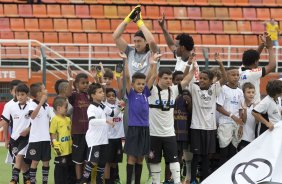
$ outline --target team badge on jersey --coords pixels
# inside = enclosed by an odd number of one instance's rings
[[[35,155],[36,154],[36,150],[34,149],[32,149],[29,151],[30,155]]]

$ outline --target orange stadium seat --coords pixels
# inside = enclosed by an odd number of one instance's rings
[[[202,44],[205,45],[215,45],[216,43],[215,35],[202,35]]]
[[[168,20],[167,22],[167,26],[168,30],[172,33],[176,33],[181,32],[181,25],[179,20]]]
[[[119,55],[117,54],[121,51],[116,47],[109,47],[109,57],[112,58],[119,58]]]
[[[48,31],[46,32],[50,31],[54,31],[53,20],[51,19],[39,19],[39,28],[40,30],[45,32]]]
[[[102,36],[102,42],[105,44],[110,44],[114,43],[114,41],[112,37],[112,34],[110,33],[103,33]]]
[[[6,32],[8,31],[3,31],[1,32],[0,33],[0,38],[3,39],[14,39],[14,33],[10,31]]]
[[[181,23],[181,28],[183,29],[180,29],[184,32],[191,33],[196,33],[195,26],[195,22],[190,20],[182,20]]]
[[[4,11],[3,4],[0,4],[0,17],[3,17],[4,15]]]
[[[8,17],[18,17],[18,6],[15,4],[4,4],[4,15]]]
[[[230,40],[229,35],[216,35],[216,43],[219,45],[230,45]]]
[[[73,43],[73,40],[72,33],[66,32],[62,32],[58,33],[59,35],[59,43]]]
[[[95,20],[89,19],[82,19],[82,27],[83,31],[88,32],[95,32],[96,30],[96,24]]]
[[[103,5],[90,5],[90,16],[94,18],[99,18],[104,17],[104,10]]]
[[[250,33],[251,31],[251,26],[249,21],[238,21],[237,24],[238,32],[243,33]]]
[[[146,26],[150,31],[154,31],[153,28],[153,24],[152,20],[144,20],[144,23]]]
[[[262,0],[249,0],[249,4],[252,5],[256,5],[254,6],[258,5],[262,5]]]
[[[89,56],[89,47],[87,46],[80,46],[79,48],[79,52],[80,58],[88,58]]]
[[[256,18],[256,9],[254,8],[243,8],[243,15],[246,20],[255,20]]]
[[[173,8],[174,10],[174,17],[177,19],[187,18],[187,9],[184,7],[175,7]]]
[[[215,10],[216,18],[221,20],[222,19],[229,19],[229,17],[228,8],[215,8]]]
[[[195,21],[196,28],[196,32],[201,33],[209,33],[209,25],[208,21]]]
[[[245,44],[246,45],[256,45],[254,46],[258,45],[258,36],[256,35],[246,35],[244,36]]]
[[[61,9],[60,5],[48,5],[47,8],[47,15],[50,17],[55,17],[55,18],[63,16],[61,14]]]
[[[227,33],[237,33],[237,26],[236,21],[225,21],[223,22],[224,26],[224,32]]]
[[[89,6],[87,5],[76,5],[75,8],[75,13],[77,17],[82,18],[90,18],[90,13]]]
[[[82,32],[82,26],[81,19],[68,19],[68,30],[72,32]]]
[[[41,2],[48,3],[57,3],[57,1],[55,0],[44,0]]]
[[[96,21],[97,31],[100,32],[111,32],[110,20],[108,19],[97,19]]]
[[[159,44],[166,44],[165,38],[163,34],[159,34],[159,38],[160,42]]]
[[[150,31],[158,33],[162,33],[162,31],[159,25],[158,20],[153,20],[153,29]],[[165,22],[165,24],[166,24],[166,23]]]
[[[36,40],[40,42],[43,42],[43,33],[41,32],[29,32],[29,39]]]
[[[23,39],[28,40],[29,39],[28,32],[14,32],[15,39]]]
[[[79,44],[87,44],[88,42],[87,34],[85,33],[74,33],[73,36],[73,41],[76,45],[76,43]]]
[[[109,56],[108,51],[109,53],[108,47],[104,47],[103,45],[103,47],[99,46],[100,47],[94,47],[94,58],[108,58]]]
[[[194,4],[194,0],[180,0],[180,2],[184,5],[193,5]]]
[[[230,35],[230,39],[231,45],[244,45],[244,39],[243,35]]]
[[[117,6],[117,14],[119,18],[125,18],[131,11],[131,7],[129,6]],[[153,10],[151,15],[153,16],[155,14],[155,10],[154,12]],[[146,6],[147,9],[149,6]]]
[[[172,5],[176,5],[181,4],[180,1],[181,0],[167,0],[167,3]]]
[[[210,31],[212,33],[223,33],[223,26],[222,21],[209,21]]]
[[[200,5],[208,5],[208,0],[198,0],[194,1],[195,4]]]
[[[33,5],[33,16],[38,17],[47,17],[47,15],[46,6],[44,5]]]
[[[18,12],[19,16],[24,17],[31,17],[33,16],[32,7],[31,5],[25,4],[19,4],[18,7]]]
[[[138,29],[136,24],[130,23],[132,24],[128,24],[126,28],[126,32],[130,33],[134,33],[137,32]]]
[[[235,5],[235,1],[234,3],[235,0],[221,0],[222,4],[225,5]]]
[[[282,20],[282,12],[281,14],[282,8],[273,9],[275,8],[271,9],[270,8],[271,16],[271,17],[275,19],[276,20]],[[280,3],[282,4],[282,0]]]
[[[44,43],[58,43],[58,34],[55,32],[44,32]]]
[[[122,21],[119,19],[110,19],[111,30],[115,30]]]
[[[188,10],[188,18],[191,19],[201,19],[202,18],[201,15],[201,9],[198,7],[188,7],[187,12]]]
[[[24,19],[25,23],[25,30],[30,31],[39,31],[39,26],[38,19]]]
[[[229,15],[231,19],[235,20],[239,20],[243,19],[243,13],[241,8],[229,8]]]
[[[6,31],[10,30],[10,19],[8,18],[0,18],[0,23],[1,31]]]
[[[76,17],[75,12],[75,10],[74,5],[61,5],[61,12],[63,17],[71,18]]]
[[[104,16],[107,18],[117,18],[118,16],[117,10],[117,6],[113,6],[111,5],[109,6],[105,5],[104,8]]]
[[[54,30],[57,31],[68,31],[67,20],[68,19],[54,19]]]
[[[261,2],[265,5],[270,6],[275,6],[276,4],[276,0],[263,0],[263,2]]]
[[[159,6],[146,6],[145,9],[146,7],[146,12],[150,12],[150,15],[146,16],[148,17],[156,19],[160,18],[162,15],[162,11],[160,14],[160,11]],[[123,10],[125,11],[126,10],[127,14],[123,15],[122,17],[128,16],[127,15],[130,11],[128,9]]]
[[[164,11],[166,18],[170,19],[174,19],[174,16],[173,7],[167,7],[161,6],[160,9],[160,14],[161,16]]]
[[[202,7],[201,10],[202,14],[202,18],[207,19],[211,19],[215,18],[215,11],[213,7]]]
[[[208,0],[208,3],[212,5],[221,5],[221,3],[222,5],[221,0]]]
[[[249,0],[235,0],[235,4],[238,5],[246,6],[249,5]]]
[[[96,44],[94,43],[98,44],[102,43],[102,38],[100,33],[89,33],[88,36],[88,43],[91,44]]]
[[[258,11],[256,11],[257,15],[257,19],[263,20],[267,20],[270,19],[270,13],[269,8],[259,8],[255,9]]]
[[[65,57],[70,58],[79,58],[79,50],[78,46],[66,46],[65,49],[65,54],[66,52]]]
[[[263,23],[258,21],[254,22],[256,21],[251,21],[251,28],[253,33],[255,33],[262,34],[265,30],[265,28],[263,24],[261,24]]]
[[[22,18],[11,18],[10,21],[11,30],[16,31],[25,31],[24,26],[24,19]]]

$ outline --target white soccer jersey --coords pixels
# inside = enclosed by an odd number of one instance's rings
[[[114,110],[113,110],[109,107],[103,103],[99,104],[92,102],[89,106],[87,110],[87,113],[89,121],[89,126],[85,136],[88,147],[90,147],[100,145],[108,144],[108,140],[109,126],[106,122],[107,115],[113,117],[114,117],[119,114],[119,107]]]
[[[180,91],[182,90],[181,85],[174,85],[169,88],[171,93],[170,98],[170,109],[167,111],[163,111],[161,108],[151,107],[160,105],[160,103],[157,86],[153,86],[151,90],[151,96],[147,98],[150,106],[149,112],[150,134],[152,136],[157,136],[162,137],[175,136],[174,123],[174,106],[176,97],[178,96]],[[168,93],[168,89],[166,89],[160,91],[161,98],[164,105],[167,105],[168,98],[169,94]]]
[[[33,119],[30,118],[31,124],[30,134],[29,138],[29,142],[33,142],[50,141],[49,127],[50,119],[50,109],[48,104],[46,103],[42,105],[36,117]],[[34,100],[32,100],[29,104],[29,109],[30,113],[35,110],[39,103],[38,101]]]
[[[247,117],[246,122],[243,127],[243,131],[242,140],[249,141],[247,142],[252,142],[255,138],[255,133],[256,121],[253,115],[252,116],[252,111],[254,107],[252,104],[250,107],[247,107]]]
[[[260,68],[261,67],[254,69],[251,70],[244,67],[240,67],[242,68],[239,68],[240,79],[239,81],[241,89],[243,85],[243,84],[247,82],[248,82],[252,83],[255,87],[256,93],[255,98],[254,96],[255,102],[261,101],[260,100],[260,78],[265,76],[265,69],[264,67]]]
[[[239,117],[239,109],[242,109],[241,105],[244,99],[243,92],[240,88],[236,88],[236,89],[231,88],[226,85],[223,85],[222,88],[221,92],[218,97],[217,100],[217,104],[221,106],[228,112],[229,112],[237,117]],[[220,113],[219,118],[219,124],[224,123],[235,123],[231,118]]]
[[[123,113],[121,111],[117,117],[113,117],[107,116],[107,119],[112,120],[115,124],[115,126],[113,127],[109,125],[109,129],[108,138],[111,139],[115,139],[124,137],[125,133],[124,135],[123,117]],[[105,104],[108,106],[113,110],[117,108],[118,108],[116,104],[114,105],[111,104],[107,102]]]
[[[217,83],[212,84],[208,90],[201,90],[198,84],[196,83],[190,83],[189,86],[189,90],[192,96],[192,105],[193,103],[192,111],[192,115],[191,128],[194,129],[210,130],[214,130],[217,128],[216,125],[216,99],[219,94],[221,91],[221,86],[219,82],[215,82]]]
[[[254,111],[263,114],[267,114],[270,122],[274,123],[274,124],[279,122],[280,120],[281,122],[281,106],[279,100],[278,101],[274,101],[274,99],[267,95],[259,104],[255,106]]]
[[[185,62],[180,58],[182,57],[176,57],[176,62],[175,69],[173,70],[177,71],[181,71],[184,72],[186,68],[187,64],[187,62]],[[199,67],[197,63],[198,62],[195,62],[196,70],[194,72],[194,76],[192,80],[192,82],[196,82],[199,81]],[[193,70],[192,69],[192,68],[190,65],[189,71]]]
[[[10,111],[12,110],[10,110],[12,107],[13,106],[18,103],[17,102],[17,100],[16,102],[13,98],[12,100],[8,101],[4,106],[1,118],[5,120],[6,122],[11,123],[12,119],[10,115]]]
[[[14,102],[9,104],[7,109],[5,109],[5,113],[3,110],[3,116],[2,114],[3,119],[8,122],[12,119],[13,125],[11,137],[12,139],[16,140],[20,137],[20,133],[29,127],[30,123],[29,112],[29,105],[28,107],[29,102],[28,102],[24,105],[20,105],[19,102],[16,102],[12,101]]]

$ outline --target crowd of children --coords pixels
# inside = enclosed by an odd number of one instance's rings
[[[118,165],[123,159],[123,152],[127,154],[126,183],[141,184],[142,164],[145,157],[153,184],[161,184],[161,159],[165,157],[166,169],[166,175],[164,183],[179,183],[183,182],[195,184],[203,180],[211,174],[210,165],[210,155],[216,153],[220,155],[219,165],[223,164],[267,129],[273,130],[275,123],[281,122],[281,111],[282,81],[278,80],[269,81],[266,87],[267,96],[261,100],[259,82],[260,78],[271,72],[275,67],[275,57],[273,45],[268,35],[261,35],[262,42],[257,50],[248,50],[244,52],[242,60],[242,67],[238,68],[234,67],[224,68],[220,55],[216,52],[214,60],[218,63],[219,68],[200,71],[193,53],[194,42],[192,37],[184,33],[177,36],[175,43],[164,26],[165,15],[159,22],[168,45],[177,58],[177,65],[174,72],[167,68],[159,68],[161,55],[152,35],[145,25],[142,19],[140,6],[136,6],[115,31],[113,36],[118,48],[123,52],[119,53],[123,60],[124,70],[120,64],[113,71],[100,65],[92,70],[94,83],[89,84],[90,76],[81,72],[75,76],[68,67],[68,80],[62,79],[58,80],[55,85],[56,96],[52,104],[52,109],[47,103],[48,94],[43,83],[34,83],[29,86],[17,80],[11,82],[11,93],[15,97],[5,105],[0,126],[4,128],[4,137],[9,151],[8,156],[13,164],[11,184],[19,183],[19,173],[23,173],[23,184],[35,184],[38,165],[42,160],[42,184],[48,184],[49,162],[51,158],[51,146],[55,152],[54,165],[55,163],[54,178],[55,184],[86,184],[91,182],[92,169],[96,166],[96,184],[113,184],[119,182],[119,173],[124,171],[119,170]],[[135,22],[140,30],[134,36],[135,49],[128,45],[122,37],[122,33],[131,21]],[[269,58],[269,64],[264,67],[258,67],[259,56],[264,47],[268,50]],[[114,89],[112,85],[113,79],[117,79],[118,89]],[[11,133],[9,142],[8,137],[9,128]],[[123,137],[125,141],[123,150]]]

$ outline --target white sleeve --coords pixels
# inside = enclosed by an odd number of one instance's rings
[[[266,99],[264,99],[258,103],[254,108],[254,112],[255,111],[259,113],[266,114],[267,112],[269,103],[268,103]]]
[[[96,107],[92,105],[90,105],[87,110],[88,119],[89,121],[89,125],[94,126],[105,125],[106,123],[106,119],[100,118],[101,116],[95,112],[97,112],[97,111]]]
[[[221,91],[217,98],[217,102],[216,103],[221,106],[223,106],[225,99],[225,95],[224,90],[221,90]]]
[[[29,105],[29,111],[34,111],[37,106],[38,105],[34,102],[30,102]]]
[[[217,82],[212,85],[214,85],[214,89],[216,96],[219,96],[222,90],[222,86],[221,86],[219,81],[217,81]]]
[[[48,107],[48,112],[49,110],[48,114],[50,118],[51,121],[52,119],[55,115],[54,108],[49,106]]]
[[[181,85],[176,84],[178,85],[173,85],[170,89],[172,90],[172,94],[173,93],[175,98],[179,95],[181,91],[179,91],[179,89],[180,87],[182,91]]]
[[[240,104],[243,104],[245,100],[244,97],[243,91],[241,90],[240,89],[241,94],[240,95],[240,100],[239,98],[240,105],[239,109],[242,109],[242,105]]]
[[[9,123],[11,119],[10,118],[11,112],[10,103],[9,102],[5,104],[2,114],[2,118],[7,122]]]

